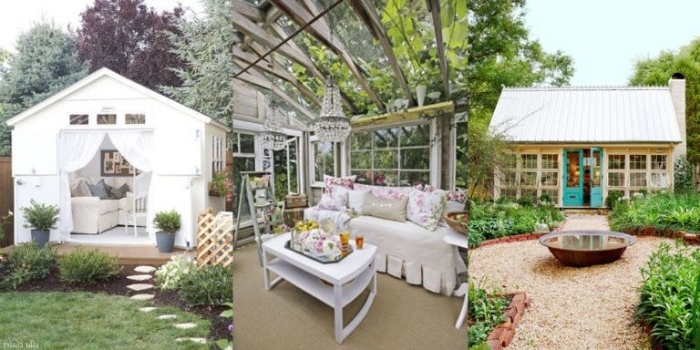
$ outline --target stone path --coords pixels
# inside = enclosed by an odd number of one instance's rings
[[[139,282],[127,286],[128,289],[132,291],[141,292],[130,297],[131,299],[140,300],[151,300],[156,296],[152,293],[155,286],[147,282],[153,278],[152,274],[158,270],[154,267],[148,266],[138,266],[133,270],[139,274],[127,276],[127,279]],[[174,340],[178,342],[188,341],[199,344],[207,344],[207,338],[195,337],[182,337]],[[180,329],[190,329],[198,327],[196,323],[189,322],[183,323],[173,323],[173,326]],[[155,317],[160,320],[177,320],[177,315],[173,314],[160,314]],[[146,313],[158,313],[158,307],[141,307],[139,310]],[[146,291],[152,292],[147,294]]]

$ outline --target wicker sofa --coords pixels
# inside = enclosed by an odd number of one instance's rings
[[[457,284],[457,274],[467,271],[463,260],[455,247],[445,242],[443,238],[449,228],[440,224],[434,228],[429,225],[422,226],[410,220],[400,222],[370,215],[362,215],[362,204],[352,200],[356,191],[372,193],[375,197],[396,198],[418,194],[415,187],[383,187],[354,184],[349,193],[350,199],[346,205],[347,209],[339,208],[329,208],[323,205],[323,198],[318,205],[306,209],[304,213],[305,219],[319,220],[329,218],[335,221],[337,226],[348,229],[353,234],[363,234],[365,242],[377,246],[376,266],[377,271],[387,273],[398,278],[405,278],[407,283],[421,286],[432,292],[451,296]],[[443,212],[463,210],[464,205],[459,200],[442,207],[436,215],[441,216]]]

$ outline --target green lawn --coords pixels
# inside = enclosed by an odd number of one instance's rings
[[[140,311],[140,307],[148,306],[147,302],[132,300],[127,297],[88,293],[54,293],[19,292],[0,294],[0,347],[21,346],[25,348],[56,349],[207,349],[207,345],[197,344],[190,341],[178,342],[174,339],[184,337],[207,338],[210,327],[210,322],[194,314],[184,312],[176,308],[159,308],[148,313]],[[196,322],[197,327],[189,329],[177,329],[173,323]],[[155,318],[163,314],[175,314],[178,318],[162,320]]]

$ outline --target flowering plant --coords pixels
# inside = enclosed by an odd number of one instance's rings
[[[162,289],[176,289],[179,287],[179,283],[182,278],[197,269],[196,263],[193,258],[185,255],[174,255],[169,262],[159,268],[155,273],[156,283],[157,281]]]
[[[251,184],[253,184],[255,188],[256,187],[265,187],[268,185],[269,181],[270,175],[264,175],[260,177],[252,177],[250,180]]]
[[[308,220],[295,223],[294,231],[296,231],[295,238],[296,242],[300,248],[299,250],[312,256],[334,259],[339,259],[341,255],[340,244],[339,238],[323,230],[316,221]]]
[[[215,194],[219,196],[225,195],[226,201],[229,202],[233,201],[233,183],[231,179],[230,173],[226,171],[221,171],[216,173],[209,185],[210,194]]]

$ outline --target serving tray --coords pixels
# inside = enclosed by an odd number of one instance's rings
[[[292,248],[291,248],[290,244],[290,240],[288,240],[284,247],[296,253],[304,256],[320,263],[325,264],[336,263],[342,261],[346,257],[350,255],[354,250],[352,246],[348,245],[349,250],[347,255],[342,256],[338,259],[332,259],[329,257],[318,257],[310,255]]]

